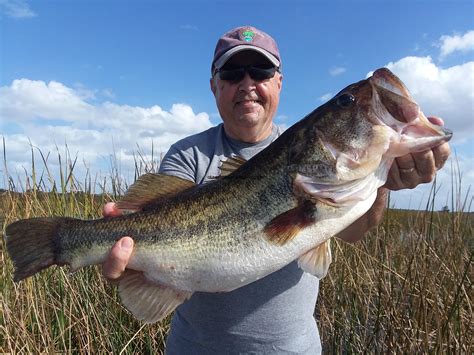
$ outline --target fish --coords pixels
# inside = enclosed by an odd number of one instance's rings
[[[269,275],[296,260],[303,270],[320,278],[327,274],[331,259],[330,240],[369,210],[376,198],[378,188],[385,184],[392,161],[398,156],[429,149],[450,140],[452,132],[429,121],[400,79],[386,68],[381,68],[365,79],[344,88],[333,98],[284,131],[275,141],[248,161],[236,156],[222,161],[221,176],[208,183],[197,186],[188,180],[160,174],[146,174],[137,179],[117,204],[118,209],[129,212],[118,217],[84,220],[68,217],[44,217],[19,220],[5,227],[6,248],[14,266],[14,281],[20,281],[52,265],[68,265],[72,271],[90,265],[103,263],[114,243],[126,234],[135,240],[134,250],[126,270],[118,282],[118,289],[123,305],[138,319],[146,323],[154,323],[164,318],[196,292],[229,292]]]

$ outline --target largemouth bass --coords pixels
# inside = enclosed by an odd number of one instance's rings
[[[363,215],[373,204],[379,187],[384,184],[393,159],[408,153],[429,149],[451,139],[451,132],[429,122],[414,101],[401,81],[387,69],[379,69],[369,78],[346,87],[331,100],[318,108],[284,132],[277,140],[247,162],[234,156],[222,165],[223,176],[208,184],[197,186],[186,180],[170,176],[149,174],[140,177],[118,204],[119,209],[136,211],[119,217],[88,220],[60,217],[24,219],[10,224],[6,229],[6,246],[15,267],[14,280],[18,281],[30,276],[51,265],[70,265],[72,270],[104,262],[113,244],[125,234],[135,239],[135,247],[127,269],[118,286],[122,302],[136,318],[150,323],[162,319],[195,292],[227,292],[256,281],[297,259],[302,269],[319,277],[325,277],[331,260],[329,239]]]

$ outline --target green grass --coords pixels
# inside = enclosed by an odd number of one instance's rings
[[[473,214],[462,211],[467,202],[457,198],[453,203],[460,212],[435,212],[429,204],[424,212],[388,210],[383,223],[362,241],[353,246],[337,240],[333,245],[334,260],[328,275],[321,283],[320,295],[315,312],[318,322],[324,349],[331,353],[447,353],[474,353],[473,270]],[[120,304],[115,288],[103,280],[99,267],[89,267],[70,275],[65,268],[54,267],[18,284],[12,282],[12,265],[5,251],[3,238],[0,247],[0,260],[3,266],[0,278],[1,297],[0,302],[0,352],[71,352],[162,353],[169,326],[169,318],[158,324],[144,325],[134,319]],[[57,179],[52,176],[49,158],[41,155],[41,167],[32,159],[32,174],[14,178],[6,173],[9,190],[0,193],[0,222],[4,231],[6,224],[21,218],[56,215],[86,218],[100,217],[103,203],[118,198],[127,186],[112,167],[112,177],[98,184],[87,174],[84,181],[78,182],[74,175],[76,161],[67,156],[64,162],[57,154],[61,173]],[[138,155],[136,167],[136,176],[145,171],[153,171],[156,165],[145,163],[142,155]],[[108,193],[93,190],[96,185],[111,186]],[[457,182],[453,182],[453,191],[458,188]]]

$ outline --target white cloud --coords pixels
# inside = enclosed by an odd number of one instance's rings
[[[110,89],[106,88],[106,89],[101,90],[101,94],[105,97],[110,99],[114,99],[116,96],[114,92]]]
[[[440,56],[441,59],[456,51],[466,52],[474,50],[474,30],[472,30],[467,32],[463,35],[456,35],[450,36],[444,35],[440,37],[438,45],[441,51]]]
[[[446,68],[440,67],[433,63],[431,57],[405,57],[396,62],[391,62],[385,66],[393,71],[406,85],[425,114],[438,116],[444,119],[446,126],[454,131],[454,142],[462,142],[474,137],[474,61]]]
[[[206,129],[212,126],[208,114],[204,113],[195,114],[190,106],[182,103],[174,104],[168,112],[158,106],[144,107],[121,105],[110,102],[95,104],[87,102],[91,95],[83,95],[88,90],[82,87],[77,90],[54,81],[48,83],[26,79],[14,80],[10,86],[0,87],[0,119],[3,124],[2,132],[6,142],[6,148],[10,169],[19,172],[30,166],[30,141],[33,146],[40,148],[43,153],[56,152],[57,147],[64,147],[66,143],[72,155],[78,154],[79,161],[84,161],[95,171],[102,169],[106,171],[109,154],[113,151],[120,160],[123,170],[134,170],[134,156],[138,146],[151,156],[152,143],[156,154],[165,153],[171,144],[183,137]]]
[[[0,12],[4,13],[8,16],[14,18],[31,18],[37,16],[35,12],[31,10],[28,4],[23,0],[0,0]]]
[[[75,90],[55,81],[48,82],[48,84],[42,81],[34,81],[27,79],[20,79],[12,81],[11,86],[0,87],[0,105],[2,112],[2,119],[9,121],[13,121],[19,123],[29,121],[33,118],[55,119],[59,118],[66,121],[73,122],[77,122],[87,120],[90,116],[90,112],[93,111],[93,106],[85,101],[82,94]]]
[[[342,74],[346,71],[346,68],[342,67],[333,67],[331,68],[330,68],[329,72],[331,76],[336,76]]]
[[[329,100],[333,97],[333,94],[329,92],[325,94],[320,97],[319,96],[319,100],[322,102],[325,102]]]

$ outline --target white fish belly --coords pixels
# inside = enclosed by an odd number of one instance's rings
[[[256,235],[252,244],[239,245],[232,248],[225,248],[213,251],[204,251],[197,247],[194,254],[183,252],[175,252],[171,253],[164,250],[151,249],[137,250],[136,259],[131,262],[131,268],[143,270],[148,279],[154,282],[182,290],[191,291],[220,292],[230,291],[259,279],[281,268],[296,258],[301,246],[296,243],[283,247],[274,245],[265,240],[265,235]]]
[[[376,191],[366,200],[349,207],[334,208],[323,206],[318,210],[317,223],[303,230],[293,239],[282,246],[269,242],[263,232],[256,233],[253,238],[244,240],[240,243],[221,243],[217,245],[193,244],[191,241],[174,245],[151,245],[137,246],[128,268],[143,271],[150,281],[177,289],[192,292],[196,291],[211,292],[227,292],[243,286],[259,279],[283,267],[344,229],[368,210],[376,198]]]

